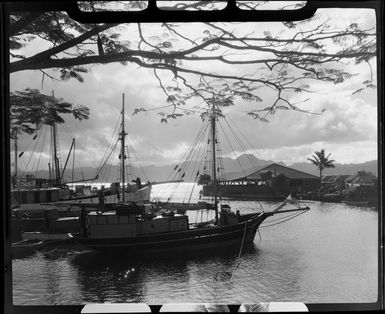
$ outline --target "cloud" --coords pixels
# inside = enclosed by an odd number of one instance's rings
[[[132,64],[124,66],[118,63],[89,66],[90,72],[83,75],[86,82],[80,83],[74,80],[63,82],[52,81],[37,71],[25,71],[11,74],[11,90],[21,90],[28,87],[40,89],[42,93],[50,94],[53,90],[56,96],[74,104],[82,104],[89,107],[91,111],[90,119],[81,122],[75,121],[71,117],[66,118],[66,130],[60,129],[60,150],[63,155],[68,151],[72,138],[76,138],[77,148],[77,159],[83,166],[99,164],[106,151],[117,137],[123,93],[125,94],[127,141],[135,152],[136,157],[144,164],[170,164],[179,159],[195,138],[201,124],[201,119],[196,115],[175,119],[169,119],[167,125],[160,123],[161,116],[153,108],[163,107],[169,105],[152,70],[140,68]],[[222,154],[229,154],[232,150],[239,151],[244,147],[259,154],[265,159],[289,162],[303,159],[318,149],[326,148],[338,162],[360,162],[377,158],[377,89],[366,90],[361,93],[352,93],[362,87],[362,82],[371,78],[376,81],[376,63],[371,61],[371,68],[366,64],[357,65],[345,64],[345,70],[358,74],[344,83],[336,85],[313,81],[309,82],[315,93],[308,94],[302,93],[287,95],[293,104],[309,98],[308,102],[298,103],[298,107],[315,112],[326,111],[321,115],[309,114],[297,111],[283,110],[269,117],[270,122],[266,123],[250,118],[246,113],[251,110],[263,108],[272,104],[277,96],[267,88],[260,88],[261,103],[246,103],[239,100],[234,107],[225,108],[224,112],[232,125],[229,130],[226,121],[220,121],[227,134],[221,138]],[[321,15],[327,14],[340,25],[346,22],[358,21],[368,28],[372,27],[374,15],[372,10],[344,10],[345,15],[341,17],[341,10],[328,10],[320,10]],[[257,37],[267,29],[278,32],[285,28],[279,23],[247,23],[234,26],[234,34],[254,32]],[[221,65],[217,63],[197,63],[191,62],[187,64],[195,69],[209,68],[214,72],[233,73],[241,68],[253,73],[258,70],[248,65],[240,67]],[[205,25],[193,23],[188,26],[189,39],[202,37]],[[30,150],[31,137],[23,136],[20,140],[20,150]],[[149,23],[144,31],[155,35],[160,32],[158,26]],[[132,115],[134,108],[144,108],[149,110],[136,115]],[[199,103],[195,100],[189,103],[188,108],[192,108]],[[44,156],[40,163],[47,165],[48,156]],[[170,72],[164,72],[163,76],[170,78]],[[53,69],[47,73],[58,74]],[[133,30],[135,25],[127,27]],[[27,54],[32,54],[31,47]]]

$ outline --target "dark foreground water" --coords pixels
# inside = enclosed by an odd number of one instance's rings
[[[151,304],[160,304],[168,302],[214,302],[232,304],[267,301],[299,301],[309,303],[354,303],[377,302],[378,260],[378,214],[376,210],[339,204],[308,202],[312,209],[294,219],[277,225],[276,216],[270,217],[260,228],[261,240],[257,234],[253,245],[244,249],[239,261],[237,257],[239,249],[223,252],[195,252],[190,254],[140,257],[126,256],[120,252],[115,255],[104,256],[100,254],[74,251],[56,251],[48,253],[40,253],[21,259],[13,259],[13,292],[15,305],[50,305],[81,304],[99,302],[145,302]],[[241,212],[249,212],[260,203],[250,201],[232,201],[229,205],[241,208]],[[238,261],[239,266],[230,281],[229,275]],[[273,203],[261,203],[266,210],[275,206]],[[196,218],[196,213],[190,213],[192,223]]]

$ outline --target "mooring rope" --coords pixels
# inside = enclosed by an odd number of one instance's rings
[[[276,223],[269,224],[264,226],[259,226],[259,228],[262,228],[274,226],[285,222],[295,218],[305,213],[308,210],[303,210],[302,212],[294,214],[295,215],[288,216],[290,217],[286,219],[278,222]],[[280,220],[278,219],[274,220],[276,221]],[[282,217],[281,219],[283,219]]]
[[[215,275],[215,279],[217,280],[219,274],[221,274],[225,275],[229,277],[229,282],[232,279],[235,272],[239,266],[240,265],[240,261],[239,260],[242,253],[243,248],[246,234],[248,219],[245,223],[245,227],[244,230],[241,244],[240,248],[236,261],[235,265],[232,271],[217,272]]]
[[[239,253],[236,260],[236,264],[231,274],[230,280],[231,280],[234,274],[238,267],[239,267],[240,263],[239,259],[242,253],[244,243],[246,234],[248,219],[245,223],[245,226],[243,236]]]

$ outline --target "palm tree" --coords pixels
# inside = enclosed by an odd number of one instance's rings
[[[327,168],[334,168],[335,166],[334,164],[335,160],[329,159],[329,158],[331,154],[329,153],[326,157],[325,153],[325,149],[320,150],[322,151],[315,151],[314,155],[312,157],[314,158],[306,158],[310,161],[316,166],[318,167],[320,175],[320,189],[321,191],[321,186],[322,174],[323,170]]]

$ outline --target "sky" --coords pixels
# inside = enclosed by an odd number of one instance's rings
[[[90,72],[85,74],[83,83],[73,80],[57,82],[46,77],[43,82],[40,71],[24,71],[10,74],[11,91],[33,88],[39,89],[41,93],[50,94],[54,91],[56,97],[61,98],[76,105],[81,104],[90,108],[90,119],[80,122],[67,117],[64,130],[60,125],[60,153],[64,161],[71,143],[71,139],[75,137],[77,146],[76,156],[79,166],[97,167],[111,141],[112,134],[120,115],[123,92],[125,95],[126,117],[126,127],[129,145],[142,165],[170,165],[178,162],[195,138],[202,122],[199,115],[190,115],[171,120],[166,124],[160,122],[161,118],[157,110],[131,115],[135,108],[151,109],[167,105],[166,98],[151,70],[140,68],[136,65],[130,64],[124,66],[118,63],[90,66]],[[258,104],[238,102],[233,106],[223,109],[227,119],[240,130],[248,153],[252,153],[261,159],[283,162],[288,165],[298,162],[305,162],[316,151],[324,148],[338,164],[361,163],[377,159],[377,89],[369,89],[357,94],[351,94],[362,86],[361,83],[370,78],[370,67],[365,64],[356,65],[346,64],[346,69],[357,75],[341,84],[336,85],[314,81],[309,82],[314,93],[303,95],[294,94],[289,96],[292,102],[307,100],[297,106],[315,112],[325,111],[320,115],[316,115],[295,111],[282,110],[269,118],[270,122],[266,123],[251,118],[246,113],[252,109],[263,108],[273,100],[274,95],[267,90],[263,93],[263,102]],[[331,9],[319,13],[322,18],[329,18],[331,23],[340,23],[357,22],[365,28],[375,27],[374,11],[366,10]],[[19,160],[22,167],[38,163],[40,168],[47,168],[48,151],[42,151],[39,155],[39,160],[29,160],[28,153],[36,143],[31,140],[31,136],[22,136],[19,141],[19,151],[25,151],[24,160]],[[279,29],[278,23],[249,23],[237,26],[236,32],[260,32],[264,30],[275,31]],[[223,145],[223,156],[234,158],[244,152],[235,145]],[[190,38],[196,38],[202,34],[202,27],[195,24],[188,26]],[[195,66],[211,67],[212,71],[237,71],[236,67],[221,68],[213,62]],[[25,52],[32,55],[42,48],[43,43],[29,45]],[[143,29],[149,33],[157,33],[158,25],[151,25]],[[376,61],[372,60],[370,64],[376,80]],[[121,35],[129,37],[132,30],[129,26]],[[58,75],[58,71],[49,69],[49,73]],[[192,102],[189,107],[197,105]]]

